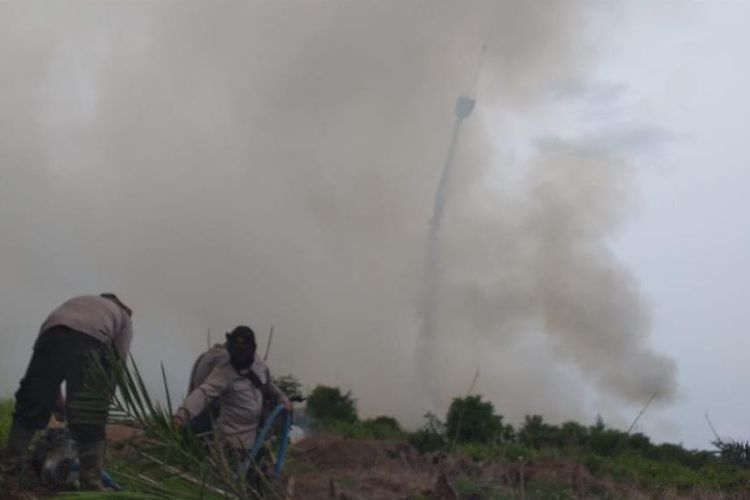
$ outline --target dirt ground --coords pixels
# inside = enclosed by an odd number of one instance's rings
[[[292,498],[301,499],[357,498],[380,499],[402,498],[417,493],[430,491],[437,480],[436,468],[431,465],[428,457],[419,455],[410,445],[401,442],[353,440],[327,436],[318,436],[305,439],[294,446],[290,452],[291,458],[287,481],[293,481]]]
[[[481,490],[499,492],[511,498],[542,498],[531,493],[526,489],[535,482],[551,482],[564,489],[567,498],[600,498],[603,491],[613,498],[643,499],[652,497],[636,489],[595,478],[581,465],[571,461],[557,460],[544,460],[521,464],[489,462],[477,462],[461,455],[433,454],[421,454],[405,442],[346,439],[334,436],[320,435],[304,439],[291,447],[281,485],[289,499],[312,500],[392,500],[396,499],[453,500],[477,500],[488,497]],[[29,500],[54,496],[54,492],[41,486],[32,472],[21,474],[9,468],[4,452],[0,449],[0,500]],[[142,432],[131,427],[112,425],[106,430],[111,453],[122,460],[128,460],[128,454],[137,453]],[[467,493],[459,487],[460,481],[470,482],[479,493]],[[668,498],[681,498],[670,494]],[[719,498],[709,495],[702,498]]]
[[[29,470],[21,473],[10,464],[6,455],[6,450],[0,448],[0,497],[4,500],[30,500],[53,496],[55,492],[40,485],[35,474]]]
[[[106,429],[106,433],[108,444],[114,445],[138,438],[143,435],[142,430],[130,426],[115,424],[109,424]]]
[[[491,462],[477,463],[466,457],[441,454],[420,454],[407,443],[386,441],[366,441],[327,436],[316,436],[303,440],[291,449],[292,461],[288,471],[287,483],[292,482],[291,497],[295,499],[370,499],[374,500],[418,498],[441,499],[458,499],[460,495],[455,486],[455,479],[462,477],[477,485],[483,485],[515,495],[522,495],[521,484],[536,479],[546,479],[569,486],[571,495],[581,494],[595,482],[592,476],[578,464],[559,461],[550,461],[520,465],[504,465]]]
[[[458,499],[459,495],[453,485],[455,478],[461,476],[470,477],[476,481],[506,487],[510,493],[517,489],[521,475],[519,467],[504,467],[493,463],[477,464],[466,458],[437,454],[420,454],[405,442],[360,440],[321,435],[304,439],[291,448],[283,479],[284,488],[291,499],[362,499],[381,500],[404,499],[417,497],[428,499]],[[36,477],[31,472],[21,475],[10,473],[4,457],[0,455],[0,496],[4,500],[28,500],[53,496],[54,492],[39,485]],[[523,473],[527,479],[542,475],[557,479],[570,478],[573,489],[576,478],[583,483],[591,479],[582,471],[576,471],[572,466],[556,463],[528,465]],[[142,434],[138,429],[120,425],[111,425],[106,429],[111,452],[117,456],[135,448],[127,445],[137,441]]]
[[[0,500],[30,500],[55,496],[56,491],[45,487],[41,485],[35,473],[29,468],[21,472],[9,462],[5,449],[0,449]],[[107,430],[107,440],[110,445],[114,445],[132,440],[142,435],[141,431],[132,427],[121,425],[108,425]],[[52,419],[50,427],[58,427],[62,424]]]

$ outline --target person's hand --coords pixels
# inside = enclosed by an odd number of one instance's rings
[[[185,424],[184,419],[179,415],[174,415],[172,418],[172,426],[176,429],[181,429]]]
[[[291,413],[293,411],[293,407],[292,403],[289,399],[285,397],[284,399],[283,397],[281,403],[286,411]]]
[[[180,408],[172,418],[172,424],[174,428],[179,429],[184,427],[188,419],[187,411],[182,408]]]

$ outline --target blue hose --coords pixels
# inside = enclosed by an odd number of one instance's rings
[[[106,470],[102,470],[101,475],[102,481],[102,485],[115,491],[122,491],[125,489],[117,483],[110,475]],[[76,472],[80,470],[80,466],[78,460],[73,460],[70,465],[70,472]]]
[[[274,409],[266,420],[258,435],[254,444],[249,453],[247,458],[242,462],[239,469],[239,477],[245,477],[253,461],[258,455],[261,448],[268,439],[268,435],[276,419],[283,413],[284,417],[283,427],[280,438],[281,439],[274,469],[274,479],[279,479],[284,462],[288,446],[290,428],[292,424],[292,414],[284,408],[284,405],[279,404]]]
[[[115,491],[123,491],[123,488],[111,477],[107,471],[102,471],[102,482],[104,486],[109,488]]]

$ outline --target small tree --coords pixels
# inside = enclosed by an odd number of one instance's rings
[[[302,387],[302,385],[297,378],[290,374],[273,379],[275,383],[279,388],[291,401],[300,402],[305,400],[304,393]]]
[[[572,447],[578,447],[582,446],[588,441],[589,431],[585,426],[573,421],[567,421],[561,425],[560,430],[562,438],[561,443],[563,446]]]
[[[741,441],[729,440],[725,441],[718,439],[712,443],[718,450],[720,459],[724,462],[739,467],[750,467],[750,442],[746,441]]]
[[[415,432],[411,433],[408,438],[409,443],[417,449],[420,453],[433,452],[443,450],[448,446],[445,437],[445,425],[437,416],[430,412],[424,415],[426,421],[423,427]]]
[[[357,421],[356,401],[351,397],[351,392],[342,393],[338,387],[332,387],[320,385],[314,388],[307,400],[307,412],[310,417],[322,423],[331,422],[338,422],[353,423]]]
[[[462,398],[454,398],[448,411],[446,422],[447,438],[459,442],[488,442],[502,437],[504,429],[502,422],[502,416],[495,414],[494,405],[490,402],[481,400],[481,396],[475,395]]]
[[[541,415],[526,415],[518,435],[520,442],[526,446],[537,449],[547,446],[553,447],[562,445],[564,440],[559,428],[546,423]]]
[[[375,439],[400,439],[404,437],[404,433],[396,419],[389,416],[380,416],[363,421],[360,427],[365,435]]]

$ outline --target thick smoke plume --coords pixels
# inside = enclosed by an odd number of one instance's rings
[[[427,407],[421,394],[434,389],[439,407],[465,391],[477,367],[482,371],[477,389],[510,417],[538,411],[553,418],[582,416],[592,393],[619,404],[674,396],[674,364],[648,349],[649,319],[636,284],[608,250],[607,243],[628,204],[632,172],[621,158],[585,142],[541,141],[512,127],[520,118],[531,122],[556,83],[582,76],[587,66],[585,2],[391,0],[310,2],[24,2],[0,4],[0,208],[0,267],[4,285],[0,292],[0,388],[9,395],[23,370],[36,329],[49,309],[73,293],[115,290],[135,309],[134,355],[146,367],[163,358],[174,384],[183,384],[210,327],[215,340],[236,323],[249,323],[263,336],[272,323],[277,331],[270,362],[277,373],[292,372],[308,383],[340,384],[353,390],[364,414],[390,413],[415,423]],[[492,32],[479,83],[477,108],[462,133],[441,233],[440,286],[436,293],[435,351],[420,377],[414,363],[426,240],[433,198],[450,137],[455,98],[473,84],[480,49]]]

